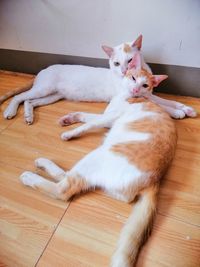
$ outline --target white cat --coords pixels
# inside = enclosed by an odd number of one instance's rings
[[[75,65],[53,65],[41,71],[36,77],[32,88],[28,91],[15,96],[7,108],[4,112],[4,118],[9,119],[13,118],[16,115],[19,104],[24,102],[24,113],[25,121],[30,125],[33,121],[33,107],[50,104],[64,98],[69,100],[82,101],[104,101],[108,102],[116,95],[120,92],[121,88],[119,84],[127,69],[128,65],[134,54],[137,51],[141,48],[142,42],[142,36],[139,36],[136,41],[131,44],[122,44],[113,48],[106,46],[102,47],[109,56],[110,69]],[[0,103],[13,94],[12,92],[0,98]],[[149,67],[143,62],[143,67],[148,69]],[[14,94],[16,94],[15,90]]]
[[[31,89],[25,87],[9,92],[0,98],[0,103],[1,103],[11,96],[16,95],[12,100],[11,102],[4,112],[4,119],[11,119],[16,115],[19,104],[24,102],[24,116],[27,124],[32,124],[34,119],[33,110],[36,106],[41,106],[53,103],[61,99],[65,99],[79,101],[94,101],[99,102],[103,101],[108,102],[115,96],[121,92],[121,87],[120,83],[127,70],[129,63],[136,52],[141,49],[142,43],[142,35],[140,35],[135,42],[122,44],[113,48],[106,46],[102,46],[103,49],[109,57],[109,61],[110,69],[104,68],[98,68],[75,65],[53,65],[41,71],[36,77],[33,85]],[[183,118],[187,115],[192,117],[196,116],[196,112],[191,108],[177,102],[162,99],[155,96],[154,99],[155,102],[162,102],[163,105],[169,106],[168,111],[173,118]],[[142,56],[142,65],[145,70],[151,71],[148,65],[144,61]],[[29,91],[23,92],[29,89]],[[21,92],[23,93],[15,95]]]
[[[164,110],[150,101],[133,104],[124,100],[130,95],[134,95],[134,91],[137,89],[141,90],[145,84],[151,89],[164,79],[163,75],[156,76],[137,67],[136,69],[129,69],[122,82],[124,92],[112,102],[113,108],[103,114],[91,114],[83,113],[79,114],[83,121],[88,123],[66,133],[65,138],[68,139],[79,136],[85,132],[92,128],[105,127],[111,128],[102,145],[87,155],[81,160],[70,170],[66,172],[47,159],[43,158],[37,159],[35,163],[37,168],[41,168],[47,172],[54,179],[54,183],[32,172],[24,172],[21,176],[22,183],[55,198],[63,200],[67,200],[76,194],[100,187],[113,197],[126,202],[135,202],[133,210],[121,233],[116,250],[113,256],[111,266],[114,267],[131,267],[135,264],[140,247],[147,236],[152,225],[152,221],[156,208],[157,193],[159,188],[159,182],[173,158],[177,140],[176,129],[173,121]]]

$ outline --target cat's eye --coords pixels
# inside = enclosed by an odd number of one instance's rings
[[[148,84],[143,84],[143,87],[146,88],[148,87]]]
[[[128,60],[128,62],[129,64],[132,60],[132,58]]]
[[[133,75],[132,78],[135,82],[136,80]]]
[[[119,66],[121,64],[118,62],[114,62],[115,67],[116,66]]]

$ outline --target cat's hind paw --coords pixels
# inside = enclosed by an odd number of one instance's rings
[[[8,106],[4,112],[3,115],[4,118],[9,120],[10,119],[14,118],[15,117],[17,112],[16,109],[12,108],[13,107]]]
[[[35,174],[29,171],[25,171],[25,172],[21,174],[20,179],[23,184],[27,186],[29,186],[35,188],[36,185],[39,181],[40,183],[40,181],[39,177]]]
[[[24,117],[24,121],[25,119],[26,124],[30,125],[33,124],[33,117],[28,115]]]

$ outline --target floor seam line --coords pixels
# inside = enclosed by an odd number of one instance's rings
[[[34,266],[36,267],[37,266],[39,262],[46,250],[54,235],[60,224],[62,220],[69,208],[71,204],[72,200],[71,200],[69,204],[65,210],[63,214],[57,224],[51,235],[44,248],[42,252],[39,257]]]

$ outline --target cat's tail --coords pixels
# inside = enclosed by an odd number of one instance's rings
[[[141,246],[149,235],[151,229],[154,216],[156,209],[157,196],[158,188],[159,188],[157,183],[141,192],[141,196],[134,206],[130,216],[121,232],[117,248],[113,256],[111,267],[131,267],[135,266],[136,261],[139,250]]]
[[[32,80],[27,83],[26,84],[26,85],[16,88],[15,89],[8,92],[4,95],[0,97],[0,104],[1,104],[6,100],[11,97],[23,92],[27,91],[28,90],[32,87],[33,83],[33,80]]]

